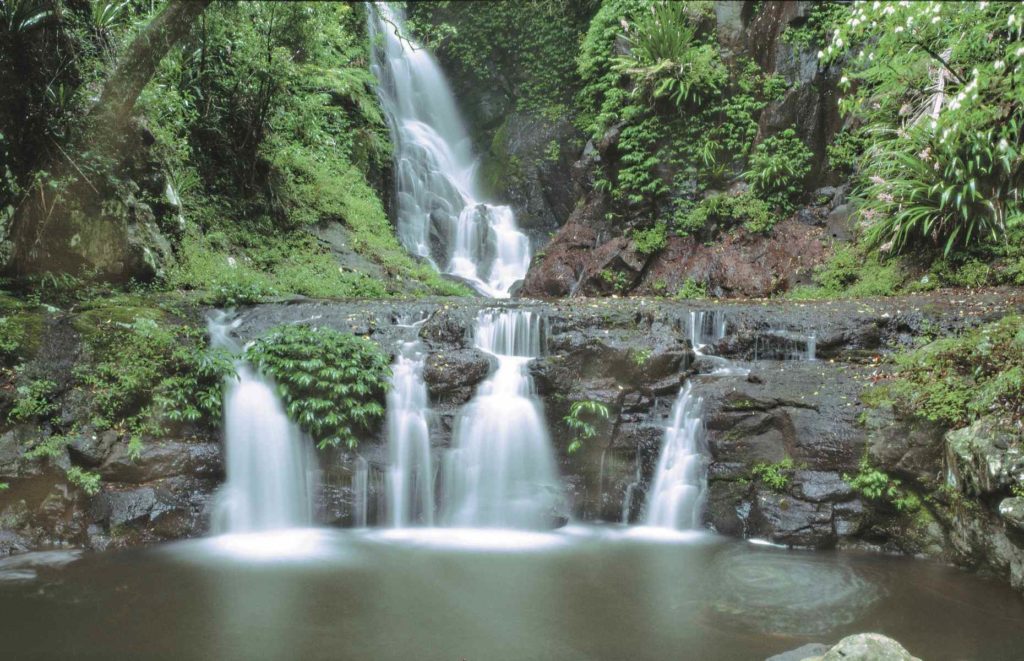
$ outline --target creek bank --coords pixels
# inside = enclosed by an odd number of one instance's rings
[[[416,330],[428,355],[424,372],[432,409],[432,443],[436,466],[450,441],[457,414],[492,368],[492,358],[474,348],[469,332],[480,308],[525,307],[544,313],[546,352],[530,365],[575,517],[584,521],[639,522],[673,401],[685,379],[695,379],[703,399],[709,459],[706,524],[721,533],[803,548],[859,548],[926,555],[1003,576],[1020,588],[1022,499],[998,497],[1021,473],[1019,438],[982,426],[949,433],[862,401],[861,392],[877,375],[879,357],[909,346],[923,333],[953,333],[1024,309],[1024,293],[1016,289],[969,292],[944,292],[900,298],[815,303],[674,301],[635,299],[505,302],[464,299],[347,302],[306,300],[240,309],[237,339],[244,343],[283,323],[313,324],[369,337],[391,352],[409,335],[408,318],[427,320]],[[186,427],[171,436],[146,441],[137,460],[128,455],[127,438],[111,430],[95,430],[66,441],[54,458],[27,459],[23,451],[48,431],[19,424],[0,435],[0,479],[11,486],[0,494],[0,550],[4,555],[64,545],[98,550],[201,535],[208,529],[212,495],[224,478],[217,431]],[[318,498],[319,521],[346,526],[354,522],[356,465],[364,459],[368,465],[369,524],[375,523],[384,488],[383,472],[388,460],[382,429],[363,438],[357,452],[334,450],[319,455],[324,487]],[[921,509],[909,513],[860,494],[849,483],[864,456],[920,496]],[[568,450],[575,437],[563,421],[574,401],[600,401],[611,413],[575,453]],[[91,497],[62,477],[68,466],[88,468],[101,474],[100,492]],[[692,347],[694,319],[722,319],[725,331],[696,354]],[[724,359],[749,373],[715,374]],[[73,320],[59,317],[45,331],[57,333]],[[942,486],[948,470],[959,477],[955,491]],[[73,397],[61,403],[74,418]],[[773,469],[782,479],[767,479]]]

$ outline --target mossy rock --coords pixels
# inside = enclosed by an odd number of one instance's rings
[[[98,339],[100,335],[107,332],[113,327],[126,327],[132,325],[138,319],[147,319],[158,322],[164,320],[166,315],[163,311],[150,305],[144,305],[142,300],[132,300],[133,297],[126,301],[117,301],[110,303],[102,303],[81,311],[76,314],[72,321],[73,327],[87,343],[92,344]]]

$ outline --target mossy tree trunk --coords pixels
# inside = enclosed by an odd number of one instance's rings
[[[160,62],[177,42],[187,35],[196,20],[209,5],[212,0],[170,0],[167,5],[134,39],[121,55],[113,72],[104,84],[99,100],[89,112],[85,128],[67,149],[60,147],[49,163],[16,210],[7,238],[4,272],[17,277],[46,273],[94,271],[98,276],[125,279],[137,276],[136,256],[122,255],[130,242],[126,223],[103,218],[99,210],[109,192],[100,177],[88,177],[72,155],[87,153],[113,169],[138,140],[138,131],[131,128],[132,112],[143,89],[155,74]],[[88,252],[95,246],[103,246],[96,260]],[[131,217],[136,211],[130,208],[122,217]]]

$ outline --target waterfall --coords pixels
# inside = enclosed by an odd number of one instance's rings
[[[434,490],[428,420],[428,397],[423,375],[425,356],[420,341],[403,342],[392,369],[391,388],[387,397],[387,435],[390,460],[387,472],[387,520],[392,527],[405,527],[417,522],[433,526],[434,508]]]
[[[242,360],[236,363],[237,379],[229,378],[225,386],[224,405],[224,441],[226,480],[216,497],[213,528],[216,533],[239,533],[309,526],[312,522],[312,496],[314,488],[314,460],[308,441],[289,419],[271,381],[261,376]],[[228,334],[230,327],[223,316],[209,320],[211,345],[238,351]]]
[[[703,355],[702,350],[707,346],[722,339],[725,335],[726,329],[726,317],[722,312],[714,310],[707,311],[703,310],[699,311],[691,310],[689,314],[689,329],[691,345],[696,354]]]
[[[702,400],[693,393],[693,384],[689,381],[680,392],[673,406],[669,425],[665,431],[663,444],[648,502],[646,523],[651,526],[678,529],[691,529],[700,527],[705,481],[705,468],[702,453],[704,442],[704,432],[701,411]]]
[[[528,369],[528,363],[542,352],[543,320],[537,313],[523,310],[480,311],[476,321],[474,339],[476,347],[494,356],[497,367],[479,387],[473,399],[461,412],[455,430],[454,446],[446,458],[443,516],[447,525],[478,527],[503,527],[533,529],[550,527],[564,498],[547,429]]]
[[[369,33],[374,44],[372,70],[378,81],[378,94],[386,116],[394,149],[398,238],[411,253],[429,261],[436,269],[464,280],[484,295],[504,299],[513,285],[525,276],[531,257],[529,240],[518,228],[511,208],[482,201],[469,137],[443,73],[429,51],[408,39],[402,9],[376,2],[369,13]]]

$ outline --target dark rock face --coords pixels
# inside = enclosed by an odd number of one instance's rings
[[[786,362],[759,365],[760,383],[738,378],[716,378],[704,386],[706,423],[711,461],[708,471],[708,496],[707,519],[711,526],[724,533],[756,537],[787,545],[818,548],[832,548],[841,537],[849,536],[859,528],[860,508],[852,505],[858,497],[840,475],[845,472],[854,473],[866,439],[856,423],[860,385],[855,379],[857,374],[817,362]],[[757,464],[779,464],[787,459],[797,468],[784,471],[786,485],[775,488],[751,474]]]
[[[499,199],[511,205],[515,210],[518,225],[526,231],[535,251],[547,243],[549,235],[565,223],[571,212],[579,191],[574,187],[571,175],[572,165],[579,156],[584,140],[581,132],[565,118],[551,120],[529,112],[513,112],[507,116],[496,132],[482,172],[483,178]]]

